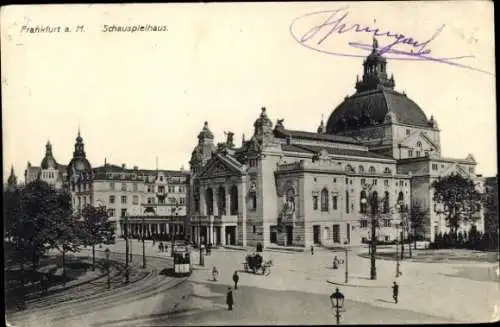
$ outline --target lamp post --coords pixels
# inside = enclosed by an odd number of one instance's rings
[[[343,309],[344,303],[344,295],[340,292],[338,288],[336,288],[336,291],[330,295],[330,300],[332,305],[332,309],[336,310],[335,311],[336,322],[338,326],[340,323],[340,319],[341,315],[340,314],[340,310]]]
[[[143,214],[142,219],[142,243],[143,261],[143,269],[147,268],[146,267],[146,263],[145,248],[145,217]]]
[[[110,252],[109,248],[106,248],[105,250],[106,260],[107,278],[107,286],[109,290],[110,288],[110,273],[109,275],[110,261],[109,263]]]
[[[378,200],[374,193],[369,193],[370,205],[371,227],[371,231],[370,254],[370,279],[375,280],[377,276],[376,267],[376,241],[377,243],[376,236],[376,215],[378,211]],[[366,198],[361,199],[361,203],[364,205],[368,204]],[[370,185],[365,187],[369,192],[374,185],[375,184]]]
[[[199,233],[199,248],[200,252],[199,257],[199,264],[200,266],[204,266],[204,260],[202,244],[201,235],[201,216],[198,217]]]
[[[128,233],[128,214],[126,213],[124,217],[124,230],[125,248],[126,259],[125,262],[125,269],[127,269],[129,264],[129,252]]]
[[[348,281],[348,248],[346,245],[345,252],[345,282],[347,285]]]
[[[396,237],[396,272],[395,277],[399,277],[400,275],[400,263],[398,249],[398,240]]]

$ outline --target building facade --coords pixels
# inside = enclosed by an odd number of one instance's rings
[[[216,144],[206,121],[198,137],[198,143],[191,154],[191,234],[194,241],[225,244],[254,245],[259,242],[266,246],[274,243],[295,246],[358,244],[370,238],[371,206],[376,206],[377,239],[388,241],[398,238],[400,227],[408,229],[411,207],[417,203],[426,211],[425,236],[433,242],[434,233],[447,230],[444,218],[437,213],[432,198],[432,182],[441,176],[453,173],[461,174],[476,181],[474,156],[470,155],[463,159],[446,158],[441,155],[440,131],[433,115],[428,119],[423,110],[403,93],[394,90],[394,76],[388,77],[386,61],[374,44],[373,50],[363,63],[363,79],[356,82],[356,92],[341,103],[331,114],[326,124],[322,120],[316,132],[299,131],[286,129],[282,118],[273,125],[264,107],[254,123],[254,134],[249,141],[243,140],[240,148],[233,144],[233,133],[228,133],[225,142]],[[481,217],[476,223],[479,231],[485,229]]]
[[[177,238],[184,238],[186,227],[187,207],[187,201],[189,194],[189,172],[185,171],[165,170],[144,170],[137,167],[127,168],[124,163],[120,166],[109,164],[105,161],[104,165],[93,168],[86,157],[85,146],[79,130],[75,142],[73,156],[67,166],[57,163],[52,153],[52,145],[48,142],[46,146],[46,152],[40,167],[32,166],[29,161],[25,173],[25,179],[27,183],[39,179],[45,181],[57,189],[66,188],[70,193],[75,215],[80,215],[83,208],[87,205],[98,207],[104,207],[113,226],[117,236],[123,236],[125,223],[129,224],[128,232],[137,237],[144,229],[144,234],[149,237],[156,235],[177,235]]]

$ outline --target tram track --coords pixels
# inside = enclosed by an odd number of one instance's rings
[[[131,282],[123,285],[120,281],[124,279],[123,270],[118,269],[110,279],[115,285],[118,281],[119,287],[103,290],[103,286],[107,285],[106,281],[94,281],[100,286],[96,286],[80,290],[77,288],[71,291],[70,294],[63,294],[57,297],[41,301],[34,305],[25,312],[11,315],[9,318],[18,325],[24,325],[29,326],[41,317],[50,320],[51,326],[56,323],[64,325],[64,321],[71,318],[84,315],[93,312],[105,310],[120,305],[140,300],[157,295],[187,280],[187,278],[174,278],[162,276],[160,273],[168,264],[168,260],[161,258],[148,257],[152,269],[148,272],[133,268],[136,278],[131,275]],[[123,260],[123,254],[119,253],[112,253],[112,259],[118,257]]]

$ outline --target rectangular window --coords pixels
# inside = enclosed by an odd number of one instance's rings
[[[114,204],[115,202],[115,196],[114,195],[110,195],[109,198],[109,202],[110,204]]]
[[[406,135],[410,135],[410,129],[406,129]]]
[[[333,242],[336,243],[340,243],[340,226],[339,224],[335,224],[334,226],[333,224]]]
[[[135,183],[133,185],[133,191],[136,192],[138,191],[138,185],[139,184]]]
[[[368,221],[366,220],[360,220],[360,227],[363,228],[367,228],[368,226]]]
[[[313,210],[318,210],[318,197],[317,195],[313,195]]]
[[[127,202],[127,196],[121,196],[121,202],[122,204],[126,204]]]
[[[136,195],[134,195],[133,198],[133,204],[137,205],[138,203],[139,205],[139,197]]]
[[[345,180],[346,184],[349,184],[349,179],[347,177]]]
[[[372,182],[373,185],[377,185],[377,180],[375,179],[373,179]]]
[[[165,187],[163,186],[158,186],[158,193],[164,193],[165,191]]]
[[[122,183],[121,186],[121,191],[126,191],[127,190],[126,183]]]
[[[252,226],[253,232],[254,235],[256,232],[256,226],[254,225]]]
[[[420,157],[420,151],[416,151],[416,157]]]
[[[350,202],[349,199],[349,193],[346,189],[345,204],[346,213],[349,213],[350,212],[349,203]]]
[[[159,198],[158,199],[158,203],[161,204],[165,204],[165,198],[161,197]]]
[[[391,223],[390,219],[384,219],[383,224],[384,227],[391,227]]]
[[[384,180],[384,186],[389,186],[389,180]]]
[[[111,190],[115,190],[115,183],[114,182],[110,182],[110,188]]]
[[[366,183],[366,179],[363,178],[360,180],[361,184],[361,185],[365,185]]]
[[[114,217],[115,215],[115,209],[109,209],[107,210],[108,216],[109,217]]]
[[[408,156],[409,158],[413,157],[413,150],[408,150]]]
[[[122,208],[121,211],[121,217],[124,218],[125,217],[127,213],[127,209],[126,208]]]
[[[336,183],[337,182],[336,178],[333,178],[333,182]]]
[[[179,198],[179,204],[181,205],[185,205],[185,198]]]
[[[432,164],[432,170],[436,171],[437,169],[438,171],[438,164]]]
[[[333,196],[332,198],[333,210],[338,210],[338,198],[337,196]]]

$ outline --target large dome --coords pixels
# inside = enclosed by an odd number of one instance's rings
[[[87,173],[92,171],[91,166],[89,162],[86,158],[73,158],[70,162],[67,168],[68,175],[70,175],[73,171],[74,170],[77,172],[87,172]]]
[[[362,92],[358,92],[351,96],[346,98],[332,113],[329,118],[327,124],[327,133],[333,133],[382,124],[388,119],[392,121],[419,127],[432,127],[432,123],[430,123],[422,109],[413,101],[405,95],[390,89],[384,88],[377,89]]]

